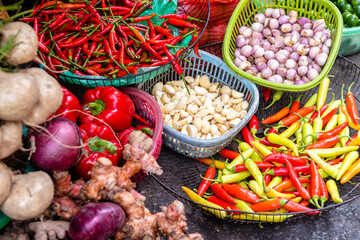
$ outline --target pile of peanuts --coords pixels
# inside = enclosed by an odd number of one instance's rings
[[[154,85],[152,89],[152,93],[155,97],[161,108],[163,115],[164,122],[173,128],[191,137],[202,139],[210,139],[218,137],[224,134],[239,123],[246,115],[249,103],[243,99],[244,94],[232,89],[225,85],[221,86],[220,83],[211,83],[208,75],[198,76],[194,78],[190,76],[185,77],[191,95],[189,95],[182,80],[165,82],[166,84],[159,82]]]

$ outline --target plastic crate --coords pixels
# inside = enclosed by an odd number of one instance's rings
[[[186,135],[174,129],[168,125],[164,123],[163,134],[163,143],[168,147],[186,156],[194,158],[205,158],[213,155],[220,151],[234,139],[255,113],[259,104],[259,94],[255,84],[252,83],[232,72],[221,59],[209,53],[199,50],[201,58],[197,57],[192,51],[186,58],[187,61],[183,60],[180,63],[184,71],[184,76],[208,75],[211,82],[218,82],[238,91],[244,93],[244,99],[249,102],[249,107],[246,115],[240,123],[220,137],[206,140],[194,138]],[[179,75],[172,68],[167,71],[146,82],[142,83],[138,87],[150,93],[152,88],[157,82],[165,82],[180,79]]]
[[[343,28],[343,31],[342,35],[340,48],[338,54],[341,55],[346,56],[354,54],[360,51],[360,27],[353,27],[351,28]]]
[[[340,12],[334,4],[326,0],[318,0],[296,1],[285,0],[281,1],[277,0],[270,1],[266,0],[245,0],[240,1],[230,20],[224,37],[223,48],[223,59],[230,68],[232,70],[238,74],[260,85],[274,89],[279,90],[295,92],[301,92],[312,88],[316,86],[326,77],[332,66],[335,60],[340,47],[343,24],[343,20]],[[261,78],[256,77],[239,69],[233,62],[234,58],[234,52],[236,48],[236,38],[239,34],[239,28],[242,26],[249,26],[253,23],[255,14],[262,12],[267,8],[282,8],[287,12],[291,10],[297,11],[300,17],[304,16],[312,20],[323,18],[332,35],[332,46],[330,50],[329,56],[327,61],[318,77],[308,83],[300,85],[290,85],[271,82]]]

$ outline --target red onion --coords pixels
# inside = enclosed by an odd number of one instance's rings
[[[262,33],[265,38],[267,38],[267,37],[272,35],[271,29],[269,28],[264,28]]]
[[[254,57],[257,58],[262,57],[263,56],[265,52],[263,48],[262,47],[258,47],[260,48],[257,48],[253,54]]]
[[[327,38],[329,38],[327,34],[323,34],[320,38],[321,42],[324,43],[329,39]]]
[[[280,15],[281,16],[285,15],[285,13],[284,9],[279,8],[281,9],[279,9]]]
[[[286,15],[282,15],[284,16],[279,17],[278,21],[280,25],[287,23],[289,23],[290,17]]]
[[[302,26],[307,23],[310,23],[311,22],[310,19],[309,19],[305,17],[301,17],[298,19],[298,23]]]
[[[251,62],[254,61],[254,57],[253,56],[249,56],[248,58],[247,56],[247,61]]]
[[[240,48],[236,48],[234,52],[234,56],[237,58],[240,58],[241,56],[241,49]]]
[[[272,12],[272,13],[271,17],[275,19],[279,18],[280,16],[280,9],[274,9]]]
[[[258,22],[254,22],[251,26],[251,29],[252,27],[253,31],[258,32],[262,32],[263,28],[264,28],[263,24],[262,24]]]
[[[273,9],[272,8],[268,8],[266,9],[265,9],[264,13],[267,18],[268,16],[268,18],[272,16]]]
[[[299,66],[307,66],[309,64],[308,59],[306,56],[300,56],[298,62]]]
[[[293,53],[294,52],[296,52],[297,48],[298,47],[300,43],[298,42],[296,43],[292,46]]]
[[[68,119],[59,117],[60,118],[54,118],[44,123],[43,126],[47,131],[43,130],[37,131],[32,130],[30,133],[31,138],[31,142],[33,142],[35,151],[31,156],[32,162],[42,170],[55,171],[63,171],[68,170],[79,157],[81,153],[81,148],[82,140],[80,130],[76,124]]]
[[[301,29],[300,35],[306,37],[312,37],[314,34],[313,30],[309,29],[303,29],[302,31]]]
[[[314,36],[321,38],[323,35],[327,36],[326,33],[325,35],[323,31],[318,31],[316,32],[315,32]]]
[[[318,77],[319,74],[317,70],[313,68],[312,69],[308,69],[310,70],[308,71],[306,77],[307,75],[307,78],[311,81],[315,79],[317,77]]]
[[[264,24],[265,20],[265,18],[266,18],[264,14],[260,13],[256,14],[254,18],[255,22],[260,22],[258,23]]]
[[[245,37],[242,35],[238,35],[236,38],[236,45],[238,48],[242,48],[245,44]]]
[[[315,58],[316,59],[314,59],[317,64],[321,66],[325,65],[326,62],[328,58],[328,54],[327,54],[323,52],[323,53],[318,54]]]
[[[268,67],[272,70],[275,71],[277,70],[279,66],[279,62],[275,59],[270,59],[267,63]]]
[[[287,57],[283,54],[278,52],[275,56],[276,60],[280,63],[285,63],[287,59]]]
[[[306,66],[300,66],[297,70],[298,74],[301,76],[305,76],[306,75],[308,71],[308,67]]]
[[[306,37],[301,37],[299,41],[301,45],[302,44],[306,46],[310,45],[309,44],[309,39]]]
[[[290,53],[292,53],[292,48],[289,46],[285,46],[283,49]]]
[[[242,47],[241,50],[241,55],[245,56],[246,57],[250,56],[252,50],[252,46],[248,45],[246,45]]]
[[[260,44],[261,40],[256,38],[252,38],[250,41],[250,45],[254,47],[255,46]]]
[[[309,51],[309,47],[308,47],[303,44],[299,44],[296,50],[297,53],[301,55],[307,55]]]
[[[89,239],[103,240],[107,239],[116,234],[123,225],[124,225],[126,216],[124,210],[118,205],[113,203],[107,202],[103,202],[99,203],[88,203],[80,209],[80,210],[71,220],[69,228],[69,237],[73,240],[91,240]]]
[[[277,19],[271,19],[269,23],[270,30],[271,29],[278,29],[279,27],[279,23]]]
[[[293,52],[290,54],[290,58],[296,61],[298,61],[299,57],[299,54],[297,52]]]
[[[302,28],[301,25],[300,25],[296,23],[294,25],[293,23],[292,29],[293,31],[300,32]]]
[[[256,66],[257,70],[260,71],[265,70],[263,69],[267,68],[267,66],[266,62],[262,62],[264,61],[257,63]]]
[[[293,24],[297,21],[298,17],[298,15],[297,11],[291,10],[290,12],[289,10],[288,16],[290,17],[290,21],[288,21],[292,24]]]
[[[280,48],[282,48],[284,45],[284,38],[281,36],[279,36],[275,38],[275,42],[274,43],[275,47]]]
[[[327,54],[329,54],[330,50],[329,49],[326,45],[324,45],[321,47],[321,51]]]
[[[294,85],[301,85],[306,83],[302,80],[296,80],[294,83]]]
[[[253,38],[261,40],[263,39],[263,34],[260,32],[253,32],[252,37]]]
[[[234,64],[238,67],[242,61],[238,58],[235,58],[234,60]]]
[[[262,45],[265,51],[268,51],[270,49],[271,45],[267,40],[266,40],[262,42]]]
[[[312,29],[312,23],[305,23],[303,26],[304,29]]]
[[[276,38],[277,37],[281,36],[281,31],[277,29],[270,30],[272,31],[272,36]]]
[[[279,75],[284,79],[286,76],[287,72],[287,68],[285,68],[281,67],[283,68],[278,68],[277,71],[278,76]]]
[[[290,53],[287,51],[283,49],[281,51],[280,49],[278,53],[281,54],[285,55],[288,59],[290,57]]]
[[[327,39],[325,42],[325,44],[329,49],[331,47],[332,41],[331,39]]]
[[[264,68],[261,72],[261,76],[266,79],[267,79],[272,76],[272,70],[268,67],[266,68]]]
[[[289,69],[286,74],[286,78],[292,80],[293,80],[297,74],[296,70],[294,69]]]
[[[286,24],[282,24],[280,28],[283,33],[287,33],[292,31],[292,25],[289,23],[284,23]]]
[[[316,19],[318,20],[314,20],[313,23],[313,31],[316,32],[324,30],[324,29],[326,26],[325,20],[323,19]]]
[[[238,67],[240,68],[238,69],[245,70],[246,70],[251,67],[251,63],[248,61],[244,61],[240,63]]]
[[[294,85],[294,81],[286,79],[283,81],[283,84],[292,85]]]
[[[320,53],[320,48],[316,47],[311,47],[309,53],[308,57],[309,56],[312,60],[313,59]]]
[[[285,67],[289,69],[291,69],[295,68],[297,64],[295,60],[294,62],[294,60],[290,58],[291,59],[287,59],[285,63]]]
[[[255,58],[254,63],[256,64],[261,63],[265,63],[268,61],[263,57],[258,57],[260,58]]]
[[[283,78],[279,75],[275,75],[270,77],[266,80],[277,83],[282,83],[283,82]]]
[[[240,34],[241,34],[246,38],[251,37],[253,31],[252,29],[248,27],[244,28],[243,27],[239,29]]]
[[[272,51],[266,51],[264,54],[264,57],[268,60],[276,58],[275,57],[275,53]]]

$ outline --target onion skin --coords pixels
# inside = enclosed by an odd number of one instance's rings
[[[51,171],[63,171],[68,170],[81,155],[81,148],[82,142],[81,133],[77,125],[68,119],[59,117],[60,118],[54,118],[44,123],[43,126],[59,141],[64,145],[77,147],[75,148],[69,148],[61,145],[52,138],[43,130],[40,133],[33,130],[30,132],[31,136],[34,140],[35,152],[33,152],[31,160],[35,164],[41,169]]]
[[[103,202],[99,203],[89,203],[84,206],[80,210],[72,219],[70,223],[69,230],[69,237],[73,240],[105,240],[114,235],[122,227],[125,222],[125,213],[123,209],[118,205],[113,203],[107,202]]]

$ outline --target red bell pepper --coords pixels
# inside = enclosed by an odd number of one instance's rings
[[[155,131],[151,128],[145,125],[138,125],[140,126],[136,126],[136,130],[140,130],[141,131],[147,135],[152,137],[154,132]]]
[[[59,108],[55,113],[50,116],[51,117],[55,115],[60,115],[60,117],[63,117],[68,119],[76,123],[77,117],[79,116],[80,112],[80,105],[79,101],[75,95],[73,94],[67,89],[63,87],[62,86],[63,94],[63,99],[61,104]],[[79,110],[77,111],[70,111],[72,110]]]
[[[137,130],[133,127],[131,126],[117,134],[117,137],[120,142],[122,146],[125,146],[126,143],[128,143],[129,135],[135,130]]]
[[[83,98],[84,102],[82,106],[83,110],[88,114],[80,114],[80,123],[88,123],[93,122],[101,126],[104,122],[107,124],[115,131],[120,131],[125,129],[129,127],[132,121],[135,111],[135,107],[130,97],[113,87],[105,87],[101,86],[86,91]]]
[[[103,139],[111,141],[116,140],[116,137],[114,133],[110,128],[105,125],[98,125],[94,123],[84,123],[79,126],[79,128],[82,133],[83,138],[83,140],[85,135],[88,138],[86,139],[91,138],[97,136]]]

